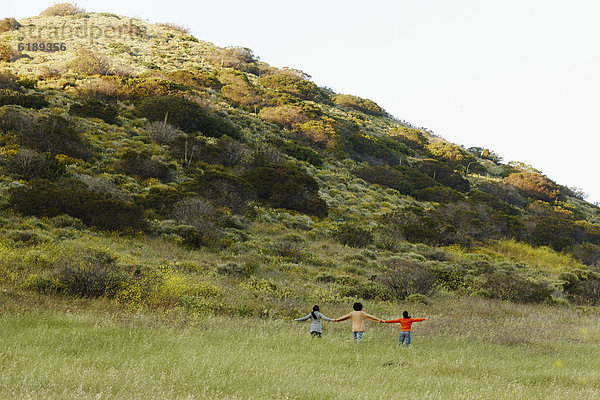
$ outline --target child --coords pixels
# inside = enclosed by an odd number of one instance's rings
[[[403,311],[403,317],[395,320],[387,320],[381,322],[388,323],[400,323],[401,327],[401,331],[399,339],[399,347],[406,341],[406,347],[408,347],[411,341],[411,329],[412,323],[416,322],[420,322],[429,319],[427,318],[412,318],[409,316],[407,311]]]
[[[315,305],[311,313],[304,317],[295,319],[294,321],[305,321],[311,318],[311,329],[310,333],[313,337],[315,336],[320,338],[322,334],[321,320],[323,319],[327,321],[331,321],[333,320],[325,316],[319,312],[319,306]]]
[[[383,320],[370,315],[363,311],[362,312],[363,305],[360,303],[354,303],[353,308],[355,310],[346,315],[339,318],[333,320],[333,322],[340,322],[348,319],[352,319],[352,330],[353,340],[359,343],[362,342],[363,335],[365,328],[365,319],[373,320],[374,321],[383,322]]]

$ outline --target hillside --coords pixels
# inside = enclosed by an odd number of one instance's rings
[[[600,286],[600,207],[586,202],[581,192],[555,182],[531,166],[516,162],[505,163],[492,149],[462,147],[390,115],[373,101],[316,86],[302,70],[272,67],[245,48],[221,48],[193,37],[185,28],[172,24],[153,24],[137,19],[104,13],[90,13],[68,8],[18,20],[0,20],[0,283],[4,300],[17,304],[36,296],[44,304],[75,298],[107,299],[120,310],[174,310],[187,315],[296,316],[314,302],[337,305],[360,299],[379,304],[402,301],[429,302],[437,296],[473,296],[517,302],[586,306],[597,305]]]

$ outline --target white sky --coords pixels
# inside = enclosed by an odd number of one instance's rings
[[[507,161],[516,160],[531,164],[559,183],[582,188],[593,202],[600,202],[600,180],[596,178],[600,144],[600,125],[596,120],[600,106],[600,3],[596,0],[400,0],[378,1],[333,0],[275,1],[263,0],[215,1],[83,0],[76,3],[89,11],[109,12],[146,19],[152,22],[171,22],[189,27],[197,38],[222,46],[239,45],[251,48],[262,60],[272,65],[298,68],[311,75],[317,84],[330,87],[339,93],[349,93],[372,99],[398,118],[429,129],[449,140],[467,147],[478,146],[493,149]],[[36,15],[54,2],[31,0],[26,1],[2,0],[0,15],[20,18]]]

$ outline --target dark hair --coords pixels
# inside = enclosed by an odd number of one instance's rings
[[[313,311],[311,313],[312,318],[315,319],[316,319],[315,311],[316,312],[320,311],[319,310],[319,306],[317,305],[316,305],[313,307]]]
[[[403,311],[403,318],[411,318],[408,313],[408,311]]]
[[[363,305],[362,304],[357,302],[358,303],[354,303],[353,308],[356,311],[361,311],[363,307]]]

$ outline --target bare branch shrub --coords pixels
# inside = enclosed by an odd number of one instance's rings
[[[272,247],[276,255],[283,257],[296,259],[300,259],[303,255],[306,248],[305,240],[301,236],[294,234],[289,234],[284,237],[275,243]]]
[[[117,272],[116,263],[116,259],[110,254],[103,251],[92,249],[84,249],[65,256],[56,263],[55,267],[58,269],[57,278],[60,283],[61,289],[68,294],[81,297],[92,297],[111,296],[115,294],[120,284],[124,278]]]
[[[160,27],[164,27],[170,29],[178,31],[185,34],[190,34],[190,29],[182,25],[175,24],[173,23],[167,22],[165,23],[157,23],[156,25]]]
[[[78,7],[75,3],[70,3],[67,2],[63,3],[57,3],[49,7],[40,13],[40,16],[65,16],[78,14],[86,12],[83,8]]]
[[[199,197],[188,197],[175,204],[173,210],[173,215],[175,219],[186,224],[197,228],[203,233],[207,235],[213,236],[218,232],[217,223],[216,225],[217,212],[211,203]]]
[[[388,262],[388,266],[394,269],[384,275],[381,279],[382,284],[387,287],[395,298],[400,299],[404,299],[409,296],[416,294],[430,295],[435,290],[437,277],[434,273],[416,263],[410,261],[398,259],[395,259]]]
[[[74,174],[74,177],[85,183],[88,187],[92,191],[110,196],[112,198],[119,200],[127,201],[131,200],[131,196],[125,191],[121,189],[109,179],[107,177],[99,176],[83,175]]]
[[[147,125],[146,129],[149,135],[150,139],[159,144],[167,145],[172,142],[176,138],[184,134],[182,131],[171,125],[165,122],[156,121]]]

